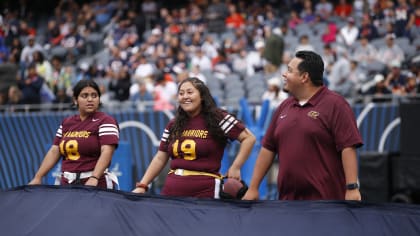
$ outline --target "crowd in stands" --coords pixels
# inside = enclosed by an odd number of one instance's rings
[[[420,3],[415,0],[340,0],[336,1],[320,0],[257,1],[201,0],[182,1],[179,5],[169,7],[164,1],[151,1],[95,0],[89,1],[59,0],[49,15],[34,17],[32,10],[24,5],[8,9],[6,1],[0,14],[0,106],[3,110],[14,111],[22,104],[70,104],[72,99],[71,87],[84,77],[96,80],[101,85],[103,105],[122,107],[134,105],[138,108],[161,110],[174,108],[178,82],[190,76],[197,77],[207,83],[216,99],[222,105],[238,105],[238,98],[244,97],[257,103],[266,98],[278,104],[288,96],[281,91],[282,82],[281,75],[287,68],[288,61],[297,50],[313,50],[323,56],[325,65],[325,83],[331,89],[341,94],[353,102],[363,101],[367,97],[380,101],[388,101],[394,97],[417,96],[420,92]],[[268,47],[268,40],[276,35],[284,46],[274,51]],[[267,51],[271,51],[271,56],[267,57]]]

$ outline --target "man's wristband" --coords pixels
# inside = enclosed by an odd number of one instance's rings
[[[346,185],[346,189],[349,190],[359,189],[359,184],[357,183],[351,183]]]
[[[146,186],[146,184],[139,182],[136,183],[136,188],[142,188],[146,190],[144,191],[148,191],[149,188],[147,184]]]

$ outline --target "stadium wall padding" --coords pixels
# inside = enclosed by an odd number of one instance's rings
[[[196,236],[231,235],[250,236],[261,235],[268,236],[281,235],[294,236],[309,235],[314,236],[337,235],[343,236],[364,235],[374,236],[395,235],[413,236],[420,234],[420,206],[400,203],[376,204],[364,202],[340,201],[244,201],[184,198],[172,198],[146,194],[144,195],[117,191],[101,190],[87,187],[65,186],[22,186],[16,189],[0,192],[0,227],[2,235],[13,236],[29,235],[34,236],[54,235],[67,236],[90,236],[94,235],[109,236],[123,235],[162,236]]]

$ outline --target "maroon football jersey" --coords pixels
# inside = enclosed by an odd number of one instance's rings
[[[170,169],[182,169],[200,171],[212,173],[218,173],[221,166],[221,161],[225,147],[219,144],[215,139],[211,137],[205,123],[203,116],[201,114],[190,119],[185,128],[181,137],[174,141],[169,142],[168,138],[170,129],[173,124],[174,120],[171,120],[165,129],[161,139],[159,150],[167,152],[171,159]],[[188,176],[189,180],[184,181],[177,176],[170,174],[167,179],[161,194],[170,195],[204,197],[213,197],[214,188],[215,184],[211,177],[205,176]],[[236,139],[245,128],[244,124],[228,113],[224,113],[224,117],[219,123],[221,128],[229,139]],[[197,181],[201,179],[201,184],[197,188],[192,188],[191,177]],[[170,185],[175,182],[177,183],[176,189]],[[209,185],[202,184],[207,182]]]
[[[75,172],[81,172],[93,170],[100,155],[101,145],[118,145],[119,139],[119,129],[117,121],[112,117],[102,112],[97,112],[83,121],[82,122],[78,114],[65,118],[57,131],[54,141],[54,145],[58,145],[61,154],[63,158],[62,165],[62,171]]]
[[[168,143],[169,132],[170,128],[173,124],[174,120],[170,122],[164,131],[159,149],[160,150],[168,153],[172,160],[170,168],[175,169],[180,168],[185,169],[203,171],[214,173],[219,171],[224,150],[225,147],[221,146],[218,142],[211,137],[205,123],[205,121],[202,115],[199,115],[190,119],[185,128],[181,137],[174,142]],[[226,113],[224,118],[220,123],[221,128],[229,139],[236,139],[243,130],[246,127],[233,116]]]

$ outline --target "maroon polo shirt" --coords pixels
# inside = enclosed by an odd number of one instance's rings
[[[279,158],[278,188],[280,200],[343,200],[345,195],[345,177],[341,157],[341,151],[347,147],[358,147],[363,144],[361,136],[357,127],[354,114],[350,106],[343,97],[323,86],[305,105],[301,106],[296,99],[290,97],[281,104],[275,112],[262,142],[263,147],[278,154]]]

